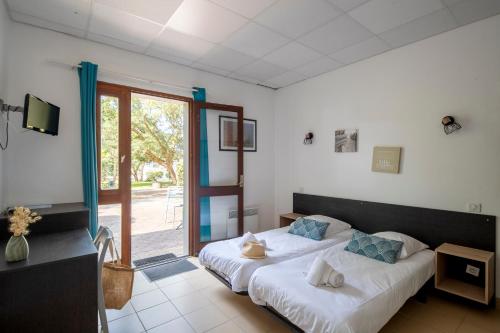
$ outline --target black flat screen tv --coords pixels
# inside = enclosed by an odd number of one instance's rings
[[[25,99],[23,119],[23,128],[29,129],[43,133],[54,135],[58,135],[59,118],[60,108],[52,104],[42,100],[30,94],[26,94]]]

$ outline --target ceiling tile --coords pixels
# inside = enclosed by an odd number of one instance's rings
[[[290,41],[290,40],[270,30],[252,22],[251,22],[229,37],[229,39],[222,44],[226,46],[246,54],[259,58],[275,49],[276,49]]]
[[[377,37],[373,37],[360,43],[341,50],[329,56],[342,63],[347,64],[353,63],[357,61],[371,57],[386,51],[391,48],[386,42]]]
[[[133,0],[95,0],[95,2],[103,4],[125,11],[129,13],[155,22],[164,25],[180,5],[183,0],[139,0],[141,1]]]
[[[370,0],[327,0],[329,1],[336,6],[341,9],[345,11],[348,11],[356,7],[357,7],[366,2]]]
[[[230,73],[230,71],[221,69],[216,67],[197,62],[194,62],[189,66],[195,69],[198,69],[207,72],[219,75],[226,76]]]
[[[347,15],[344,15],[298,39],[304,44],[325,54],[329,54],[359,42],[370,38],[374,36],[371,32]]]
[[[105,36],[120,40],[132,44],[140,46],[147,46],[158,34],[161,30],[162,26],[108,6],[96,3],[94,5],[93,14],[90,23],[89,32],[103,36]]]
[[[204,40],[166,28],[158,38],[153,41],[151,48],[153,48],[157,51],[176,57],[184,58],[193,61],[206,54],[209,50],[215,46],[214,44]]]
[[[85,30],[87,25],[91,4],[90,0],[46,0],[42,1],[38,0],[7,0],[7,3],[10,10],[23,14],[29,15],[34,17],[66,26],[75,28]]]
[[[217,4],[233,11],[248,18],[252,18],[254,17],[275,2],[277,1],[275,0],[218,0],[209,0]]]
[[[468,0],[463,2],[458,3],[449,7],[452,13],[456,19],[459,25],[463,25],[477,21],[500,13],[500,0]]]
[[[278,88],[285,87],[292,84],[303,80],[307,78],[303,75],[299,73],[291,71],[285,73],[275,77],[263,83],[266,85],[270,85],[269,86]]]
[[[246,19],[226,9],[212,3],[206,0],[185,0],[170,19],[167,24],[169,28],[210,41],[215,43],[219,43],[223,41],[231,34],[248,22]]]
[[[25,23],[36,26],[68,34],[79,37],[84,37],[86,32],[84,30],[72,27],[67,26],[42,19],[28,15],[20,13],[14,11],[10,11],[10,15],[14,21]]]
[[[376,34],[378,34],[409,22],[417,18],[429,14],[444,7],[440,0],[372,0],[360,6],[349,12],[352,17]]]
[[[459,2],[463,2],[465,0],[442,0],[445,5],[447,6],[451,6]]]
[[[235,71],[236,74],[248,77],[255,79],[259,81],[265,81],[271,78],[279,75],[287,71],[285,68],[267,62],[260,60],[244,66]]]
[[[215,46],[206,54],[197,61],[199,63],[211,66],[225,70],[229,71],[233,71],[256,60],[256,58],[249,56],[227,48],[219,46]]]
[[[453,17],[450,13],[449,10],[445,8],[417,19],[413,21],[378,35],[383,39],[389,43],[392,47],[398,47],[421,40],[446,31],[456,28],[457,25]]]
[[[256,17],[255,21],[266,26],[291,38],[297,38],[319,26],[340,15],[342,12],[336,9],[329,3],[324,0],[281,0]]]
[[[142,46],[134,44],[124,41],[115,39],[110,37],[92,33],[88,33],[87,35],[87,39],[116,47],[127,50],[140,53],[144,52],[145,48],[144,44]]]
[[[324,57],[319,59],[300,67],[295,69],[295,71],[308,77],[313,77],[333,70],[338,68],[342,66],[342,64],[327,57]]]
[[[171,53],[169,53],[162,49],[158,49],[154,47],[150,47],[145,53],[150,56],[165,60],[179,64],[185,65],[189,65],[193,63],[193,60],[188,59],[183,57],[178,57]]]
[[[296,42],[292,42],[274,51],[262,59],[266,61],[277,65],[283,67],[290,69],[300,66],[317,59],[321,57],[321,54]]]
[[[249,77],[242,75],[239,74],[235,72],[228,74],[227,77],[235,79],[249,83],[256,84],[262,84],[262,81]]]

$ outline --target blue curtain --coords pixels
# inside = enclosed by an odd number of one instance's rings
[[[209,186],[209,159],[208,152],[207,129],[207,122],[206,109],[201,109],[200,112],[200,180],[200,186]],[[210,197],[200,197],[200,241],[207,241],[211,240],[211,229],[210,206]],[[204,88],[195,87],[196,90],[192,93],[195,101],[206,102],[206,92]]]
[[[98,66],[89,62],[81,62],[78,71],[80,82],[81,112],[81,137],[82,169],[83,193],[85,207],[89,207],[89,230],[92,237],[94,238],[96,234],[98,226],[97,212],[98,206],[97,198],[98,194],[97,148],[96,147],[96,100],[97,70]]]

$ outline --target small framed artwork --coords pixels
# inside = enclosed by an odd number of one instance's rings
[[[340,129],[335,131],[335,152],[357,152],[358,130],[356,129]]]
[[[399,173],[401,149],[401,147],[374,147],[373,153],[372,170],[374,172],[395,173]]]
[[[237,151],[237,138],[238,134],[237,129],[237,117],[219,116],[219,151]],[[248,119],[243,119],[243,150],[246,152],[257,152],[257,127],[256,120]]]

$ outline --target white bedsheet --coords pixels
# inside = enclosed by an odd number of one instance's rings
[[[364,333],[378,332],[411,296],[415,294],[434,273],[434,253],[429,250],[424,250],[394,264],[385,263],[343,250],[347,242],[345,242],[323,251],[274,265],[260,268],[254,272],[249,284],[249,295],[256,304],[271,306],[294,324],[307,332]],[[314,259],[319,254],[338,271],[345,275],[345,285],[339,288],[315,287],[307,283],[303,272],[307,272]]]
[[[239,247],[240,237],[228,240],[211,243],[205,246],[199,254],[199,260],[201,264],[217,272],[221,275],[225,277],[227,281],[231,283],[232,290],[236,292],[242,292],[247,290],[249,281],[251,276],[256,269],[260,267],[280,262],[316,251],[324,249],[351,238],[352,234],[352,230],[346,230],[336,234],[331,237],[318,241],[295,235],[288,233],[289,226],[255,234],[257,239],[266,241],[267,247],[265,259],[246,259],[241,257],[241,251]]]

